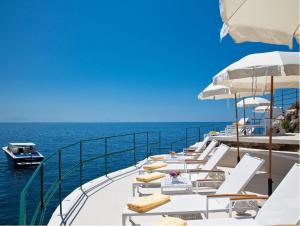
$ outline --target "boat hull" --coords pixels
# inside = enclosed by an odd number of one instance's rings
[[[10,152],[7,148],[8,147],[3,147],[2,149],[6,156],[10,164],[14,165],[16,167],[27,167],[36,166],[40,164],[44,159],[44,157],[38,152],[23,154],[18,154],[16,155]]]

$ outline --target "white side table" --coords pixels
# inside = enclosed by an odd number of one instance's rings
[[[193,193],[193,185],[187,174],[183,174],[179,176],[175,179],[175,180],[169,176],[166,177],[162,180],[161,185],[161,193],[164,194],[170,194],[189,193]]]

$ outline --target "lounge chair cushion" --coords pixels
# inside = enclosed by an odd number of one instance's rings
[[[140,175],[136,177],[136,181],[141,182],[147,183],[164,177],[167,175],[165,173],[155,172],[148,174]]]
[[[144,165],[143,168],[145,170],[153,170],[158,169],[164,167],[168,166],[167,165],[167,163],[159,162],[157,162],[152,164],[146,165]]]
[[[170,196],[168,195],[157,194],[153,194],[145,197],[137,197],[128,202],[127,207],[131,210],[139,213],[143,213],[162,205],[170,201]]]
[[[161,221],[154,225],[157,226],[186,226],[187,224],[188,223],[184,220],[179,218],[171,217],[166,217],[161,220]]]

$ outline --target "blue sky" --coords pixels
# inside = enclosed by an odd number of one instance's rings
[[[289,51],[288,47],[253,43],[235,44],[228,35],[220,44],[219,33],[222,25],[217,0],[188,0],[142,1],[138,0],[120,1],[115,0],[107,1],[53,1],[1,0],[0,5],[0,78],[1,89],[0,102],[0,121],[50,121],[87,122],[154,121],[233,121],[233,110],[231,101],[197,101],[197,94],[209,84],[213,75],[229,64],[250,53],[280,50]],[[294,49],[298,49],[297,44]]]

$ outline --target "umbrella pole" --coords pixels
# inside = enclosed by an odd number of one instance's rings
[[[252,110],[253,112],[253,124],[256,125],[255,112],[255,108],[254,106]]]
[[[246,127],[245,129],[246,124],[245,117],[246,119],[245,114],[245,99],[243,96],[243,110],[244,124],[244,135],[246,135]]]
[[[237,103],[237,98],[235,93],[235,120],[236,128],[237,144],[237,162],[241,161],[240,160],[239,144],[239,133],[238,122],[238,118]]]
[[[269,170],[268,185],[268,195],[270,196],[272,193],[272,182],[273,184],[272,177],[272,135],[273,131],[272,129],[273,107],[273,76],[271,76],[270,89],[270,111],[269,116],[270,120],[269,131],[269,160],[268,158],[269,163],[269,167],[268,172]]]

